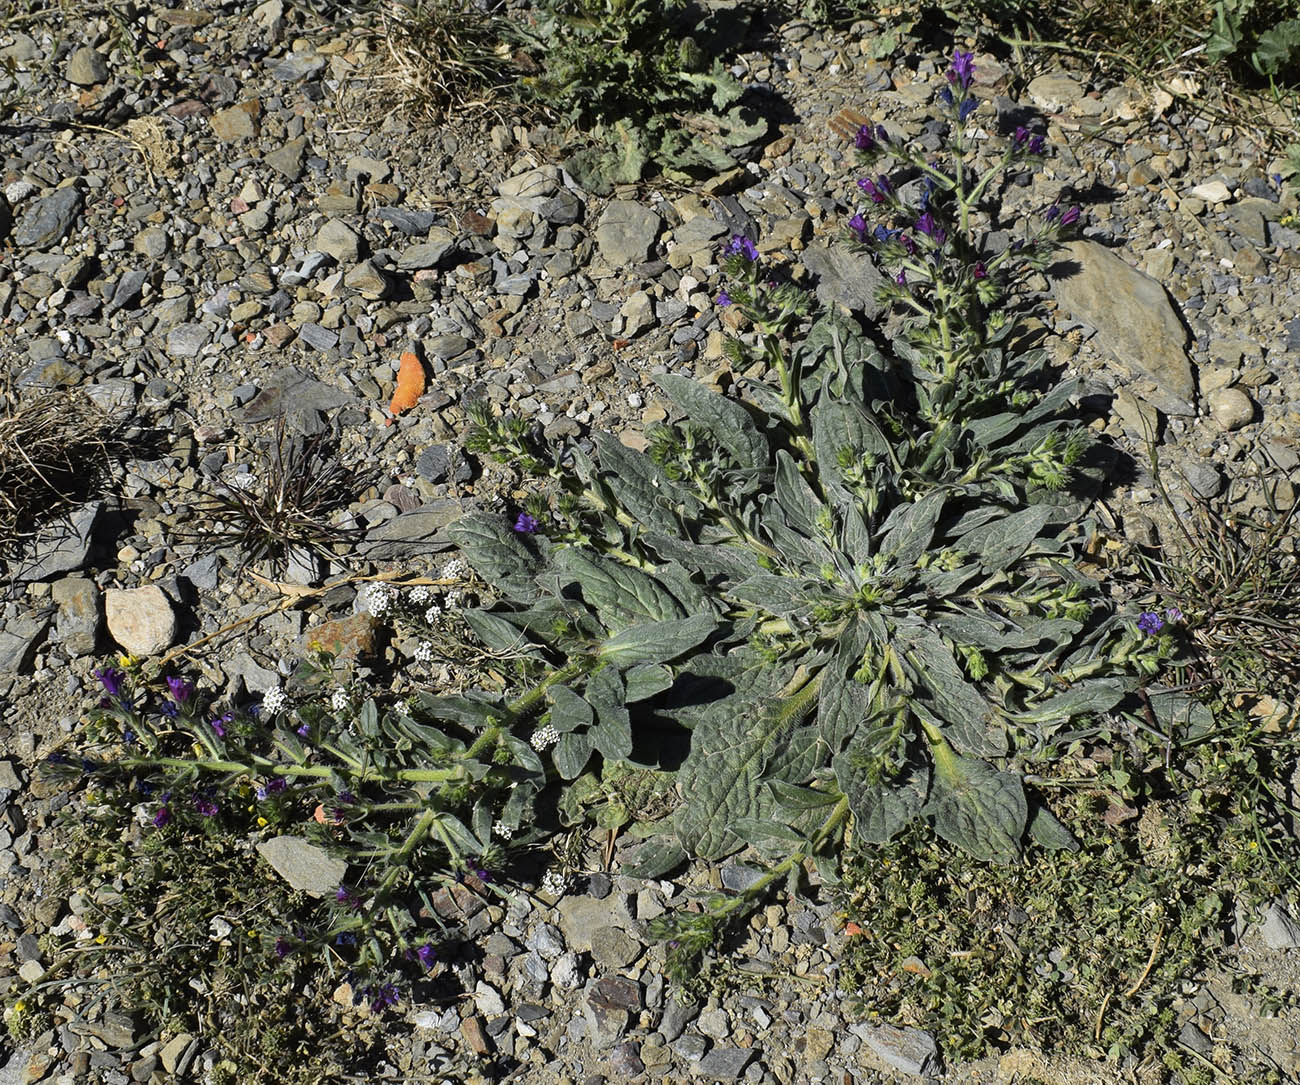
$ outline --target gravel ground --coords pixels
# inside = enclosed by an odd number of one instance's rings
[[[100,9],[11,18],[0,39],[23,95],[0,130],[0,367],[23,396],[65,387],[133,416],[155,442],[125,465],[116,496],[88,502],[10,571],[0,605],[0,992],[44,969],[35,937],[76,917],[43,858],[54,797],[33,782],[33,767],[77,727],[98,655],[118,643],[162,651],[274,604],[275,590],[184,537],[194,504],[211,481],[258,470],[252,441],[283,414],[292,433],[338,432],[342,459],[377,472],[343,514],[365,536],[352,555],[290,568],[285,580],[312,585],[360,568],[421,571],[444,559],[441,529],[465,509],[520,497],[459,451],[467,399],[481,395],[567,439],[609,430],[633,446],[663,413],[650,377],[667,369],[725,383],[728,313],[716,310],[719,241],[738,231],[815,283],[823,300],[873,313],[870,269],[838,245],[855,195],[852,154],[827,126],[839,109],[857,108],[895,134],[922,137],[945,57],[912,52],[871,60],[869,24],[837,36],[791,21],[733,70],[772,105],[770,135],[745,166],[693,189],[631,186],[597,199],[559,169],[558,134],[535,118],[488,117],[429,127],[386,102],[377,41],[273,0],[257,6],[202,0],[185,9],[150,9],[125,29]],[[977,136],[994,149],[1030,117],[1058,150],[1041,174],[1007,189],[1004,218],[1063,200],[1085,208],[1074,277],[1043,280],[1046,344],[1057,360],[1089,381],[1092,427],[1134,458],[1131,477],[1105,496],[1100,515],[1133,539],[1147,539],[1166,517],[1144,467],[1146,435],[1158,436],[1162,461],[1179,467],[1174,506],[1185,512],[1187,488],[1244,512],[1263,505],[1258,463],[1295,480],[1300,459],[1300,231],[1280,224],[1297,200],[1281,193],[1251,131],[1203,121],[1151,86],[1093,84],[1085,71],[1046,70],[1013,100],[1011,70],[977,53]],[[407,1006],[411,1047],[393,1050],[383,1081],[434,1071],[459,1045],[491,1052],[521,1081],[692,1080],[869,1084],[923,1074],[947,1082],[1113,1082],[1117,1071],[1014,1054],[974,1066],[940,1068],[930,1036],[846,1021],[835,965],[844,937],[828,899],[773,904],[757,917],[739,956],[760,971],[793,974],[686,1009],[666,997],[661,950],[648,946],[645,924],[693,885],[743,885],[743,864],[645,885],[617,875],[592,867],[554,906],[526,896],[480,920],[485,956],[461,978],[470,997],[451,1009]],[[67,1024],[21,1051],[0,1048],[0,1083],[201,1080],[204,1043],[162,1044],[112,1020],[83,1021],[69,1008]],[[210,644],[200,663],[210,680],[260,694],[292,669],[306,631],[357,609],[351,588],[316,597]],[[1265,1021],[1225,995],[1202,1024],[1248,1036],[1300,1081],[1294,1014]],[[417,407],[387,424],[400,352],[420,350],[433,379]],[[1282,969],[1288,949],[1255,948]]]

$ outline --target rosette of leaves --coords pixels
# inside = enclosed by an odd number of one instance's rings
[[[553,511],[561,523],[549,538],[520,535],[495,518],[472,517],[453,531],[470,562],[504,596],[500,608],[466,618],[488,642],[530,642],[556,664],[583,674],[549,690],[546,720],[561,734],[553,762],[562,778],[576,779],[592,758],[633,760],[638,725],[670,719],[690,732],[689,751],[676,774],[680,805],[642,848],[635,869],[653,877],[691,855],[715,859],[750,843],[774,856],[828,843],[849,812],[859,839],[887,841],[915,818],[926,818],[944,838],[981,858],[1012,862],[1030,837],[1050,846],[1071,846],[1070,836],[1026,793],[1016,761],[1056,740],[1077,717],[1113,708],[1126,691],[1125,662],[1137,644],[1131,634],[1118,650],[1098,587],[1072,566],[1070,516],[1058,505],[1012,500],[1000,483],[953,479],[954,454],[915,464],[915,484],[904,486],[898,464],[914,462],[914,435],[882,426],[881,409],[893,386],[914,397],[909,366],[887,362],[850,320],[826,314],[814,321],[790,364],[775,354],[781,390],[750,383],[745,402],[727,398],[683,376],[657,378],[683,418],[653,434],[650,455],[600,435],[595,462],[576,450],[552,466],[519,428],[479,414],[474,446],[544,469],[566,486]],[[1042,394],[983,442],[988,455],[1015,458],[1049,426],[1064,427],[1059,401]]]
[[[542,49],[541,73],[520,79],[522,95],[557,111],[592,134],[595,144],[574,154],[565,164],[583,187],[603,195],[616,183],[635,183],[650,169],[685,178],[734,168],[743,148],[755,143],[768,131],[765,119],[741,104],[742,86],[707,49],[718,35],[692,3],[659,3],[652,0],[556,0],[541,15],[531,33]]]

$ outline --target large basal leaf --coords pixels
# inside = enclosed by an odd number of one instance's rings
[[[762,784],[770,761],[778,755],[792,734],[787,722],[763,707],[775,704],[791,671],[779,666],[753,667],[734,676],[730,695],[699,710],[692,737],[691,750],[677,777],[683,801],[673,818],[679,841],[688,852],[706,858],[719,858],[744,844],[728,828],[739,817],[766,819],[774,812],[772,795]]]
[[[895,564],[904,567],[913,566],[917,560],[930,546],[934,533],[948,496],[945,491],[938,489],[927,494],[919,500],[896,508],[885,521],[884,528],[886,533],[880,545],[880,551],[894,560]]]
[[[1018,862],[1028,821],[1028,804],[1020,777],[1016,773],[998,770],[981,760],[961,756],[941,741],[932,746],[934,770],[930,784],[930,795],[920,814],[931,818],[936,833],[978,859],[1006,863]]]
[[[586,766],[594,749],[594,743],[589,732],[573,732],[561,735],[552,758],[557,770],[564,779],[573,779],[578,777]]]
[[[945,737],[965,753],[983,757],[1002,755],[1007,749],[1007,738],[1000,724],[1000,717],[980,692],[964,678],[949,647],[938,634],[924,626],[900,623],[896,630],[898,647],[910,667],[920,695],[912,703],[913,711],[926,722],[941,729]],[[933,715],[926,707],[933,706]]]
[[[527,603],[535,601],[540,593],[535,579],[541,567],[541,560],[501,518],[484,514],[470,514],[448,527],[447,535],[461,550],[465,558],[481,577],[512,600]]]
[[[854,820],[854,835],[867,843],[886,843],[918,816],[925,802],[929,786],[929,769],[923,765],[909,762],[902,771],[889,779],[881,780],[868,736],[863,736],[861,740],[850,743],[848,748],[834,757],[832,764],[837,783],[848,800]]]
[[[963,534],[961,541],[961,549],[980,556],[982,568],[989,573],[1009,568],[1022,557],[1039,536],[1047,523],[1061,514],[1059,509],[1049,505],[1036,505],[1016,512]]]
[[[633,745],[629,712],[626,707],[626,688],[617,667],[607,665],[594,672],[588,680],[585,690],[586,699],[596,711],[596,722],[588,732],[606,763],[630,758]]]
[[[783,449],[778,451],[776,459],[777,464],[774,480],[774,493],[790,526],[806,536],[817,537],[821,534],[818,524],[818,517],[826,511],[826,504],[818,499],[802,475],[790,454]]]
[[[601,469],[623,507],[649,529],[673,533],[679,531],[682,519],[698,517],[700,510],[699,502],[666,476],[660,467],[648,456],[625,446],[612,435],[602,433],[596,436],[595,441]]]
[[[870,706],[870,689],[854,678],[869,638],[868,624],[857,619],[841,634],[836,647],[836,654],[825,667],[818,699],[817,730],[830,754],[836,754],[861,726]]]
[[[1050,850],[1059,850],[1078,851],[1080,847],[1078,842],[1067,828],[1041,803],[1034,803],[1029,824],[1029,837],[1041,846]]]
[[[769,467],[768,445],[757,429],[748,411],[738,403],[709,390],[695,380],[676,374],[659,374],[654,379],[685,413],[690,423],[708,431],[740,468],[759,473]]]
[[[630,668],[624,675],[626,690],[625,700],[628,704],[650,699],[670,687],[673,681],[672,672],[665,666],[646,664]]]
[[[642,664],[664,663],[702,644],[717,628],[717,620],[712,614],[697,614],[690,617],[674,620],[644,623],[628,627],[600,645],[599,654],[602,659],[621,668]]]
[[[649,879],[660,877],[679,865],[687,859],[687,851],[673,838],[668,836],[652,837],[635,848],[633,852],[623,858],[621,865],[622,872],[634,878]]]
[[[1032,648],[1046,641],[1055,644],[1064,643],[1082,628],[1081,623],[1067,619],[1046,619],[1034,621],[1025,629],[1009,619],[986,614],[940,612],[934,616],[934,625],[957,644],[992,651]]]
[[[1076,716],[1110,711],[1127,693],[1131,686],[1131,680],[1117,676],[1083,680],[1024,711],[1011,715],[1015,722],[1023,724],[1045,724],[1064,723]]]
[[[594,721],[595,716],[593,708],[586,700],[564,685],[554,685],[548,692],[552,705],[548,718],[549,725],[562,734],[589,727]]]
[[[554,567],[577,582],[588,605],[595,610],[604,624],[613,631],[644,622],[681,618],[686,612],[671,593],[651,576],[639,570],[576,548],[566,548],[555,555]]]
[[[667,534],[650,533],[643,539],[664,561],[677,561],[688,570],[692,570],[706,580],[740,581],[761,571],[755,552],[746,546],[722,544],[705,544],[687,541]]]

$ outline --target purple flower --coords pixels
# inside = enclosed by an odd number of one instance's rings
[[[416,956],[422,966],[427,969],[431,968],[436,958],[436,953],[432,945],[427,943],[416,949]]]
[[[936,222],[930,212],[926,211],[916,222],[916,228],[931,239],[936,246],[942,246],[946,237],[946,232]]]
[[[850,229],[857,234],[859,241],[865,241],[867,229],[867,224],[865,218],[860,213],[856,213],[849,221],[848,225]]]
[[[899,239],[905,250],[910,256],[915,256],[917,251],[916,242],[905,233],[901,233]]]
[[[757,261],[759,254],[755,243],[742,235],[737,234],[732,237],[726,249],[727,255],[742,255],[750,262]]]
[[[888,134],[883,124],[878,124],[875,130],[875,134],[878,141],[883,144],[889,144],[889,139]]]
[[[884,203],[892,192],[892,186],[886,177],[880,176],[874,182],[866,177],[857,182],[860,189],[876,204]]]
[[[356,937],[354,933],[349,931],[339,932],[335,939],[335,946],[356,945]]]
[[[1060,221],[1062,228],[1070,225],[1077,221],[1080,212],[1077,206],[1072,206],[1062,214]]]
[[[1172,606],[1167,609],[1165,614],[1166,620],[1170,623],[1176,623],[1182,620],[1184,616],[1182,611],[1176,606]]]
[[[494,880],[492,874],[487,870],[483,868],[476,868],[474,871],[475,876],[481,881],[485,883],[490,883]]]
[[[868,152],[873,151],[876,147],[876,142],[873,136],[871,126],[865,124],[859,127],[855,137],[855,147],[859,150]]]
[[[956,50],[954,54],[948,77],[950,81],[959,86],[964,92],[969,86],[973,77],[973,53]]]
[[[166,680],[170,695],[177,704],[183,704],[188,701],[194,691],[194,687],[192,683],[181,677],[169,676]]]
[[[958,121],[963,123],[978,106],[978,102],[975,98],[970,97],[963,99],[958,109]]]
[[[905,286],[907,282],[905,271],[900,270],[895,278],[896,283],[901,286]]]
[[[284,792],[287,788],[287,781],[282,777],[277,777],[265,784],[259,786],[256,791],[256,796],[259,801],[264,800],[269,796]]]
[[[152,820],[152,824],[157,828],[162,828],[170,822],[172,815],[168,807],[163,804],[155,814]]]
[[[226,734],[225,725],[230,722],[233,717],[229,714],[210,720],[210,725],[218,737],[225,737]]]
[[[375,989],[370,1004],[371,1011],[375,1013],[381,1012],[386,1008],[397,1004],[399,996],[396,986],[392,984],[385,984]]]
[[[218,811],[218,806],[214,801],[209,798],[195,796],[194,805],[197,812],[204,817],[212,817],[216,815]]]
[[[940,90],[939,95],[940,99],[949,109],[954,105],[954,99],[951,90],[947,87],[945,87]]]
[[[1041,154],[1044,146],[1044,137],[1041,135],[1034,135],[1031,139],[1028,146],[1028,152],[1034,155]]]
[[[977,280],[981,280],[987,278],[987,268],[983,262],[976,262],[973,269],[973,277]]]
[[[525,512],[521,512],[518,516],[513,528],[516,533],[523,534],[531,534],[536,532],[540,526],[539,521],[531,515]]]
[[[110,666],[93,672],[95,678],[99,680],[107,694],[112,698],[120,698],[122,694],[122,683],[126,677],[125,673]]]
[[[309,736],[310,731],[310,727],[308,723],[304,722],[296,729],[296,734],[301,737],[306,738]]]
[[[293,952],[293,947],[287,939],[281,937],[276,939],[274,946],[274,950],[278,958],[282,959]]]
[[[1013,136],[1013,142],[1014,146],[1018,147],[1024,144],[1029,137],[1029,132],[1027,128],[1023,126],[1017,126],[1014,131]]]
[[[137,742],[137,736],[132,730],[126,729],[123,733],[123,743],[128,746],[135,746]]]
[[[1164,626],[1164,621],[1155,611],[1145,611],[1140,614],[1137,624],[1138,630],[1145,635],[1150,636],[1157,634]]]
[[[1044,217],[1046,221],[1050,223],[1055,222],[1061,213],[1059,205],[1053,203],[1044,213]]]
[[[721,290],[715,298],[715,302],[718,307],[727,307],[733,304],[732,299],[726,290]]]

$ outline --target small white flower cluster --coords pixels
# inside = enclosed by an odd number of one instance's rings
[[[283,711],[288,706],[288,697],[282,689],[278,686],[267,690],[264,694],[261,705],[263,713],[270,715]]]
[[[421,606],[429,604],[435,598],[435,594],[429,586],[425,585],[420,585],[410,589],[407,594],[407,598],[410,603],[415,606]]]
[[[492,829],[493,834],[504,840],[509,840],[513,835],[514,830],[509,826],[500,822],[495,822]]]
[[[559,734],[554,727],[547,725],[535,731],[530,740],[532,747],[539,752],[543,751],[558,742]]]
[[[414,657],[417,662],[423,664],[431,663],[435,657],[435,653],[433,645],[427,641],[421,641],[416,647],[414,651]]]
[[[435,603],[429,606],[424,613],[424,619],[427,624],[432,625],[436,623],[442,615],[443,611],[441,606]]]
[[[381,617],[390,610],[396,593],[392,586],[381,582],[371,582],[363,587],[361,593],[361,601],[366,610],[375,617]]]
[[[331,698],[331,708],[336,714],[346,712],[350,706],[351,700],[347,690],[341,687],[336,687],[332,693]]]
[[[543,876],[540,887],[540,891],[545,894],[556,897],[563,895],[568,887],[569,879],[557,870],[549,868]]]
[[[441,571],[441,579],[452,579],[463,577],[468,571],[468,564],[462,559],[458,558],[454,558],[445,563]]]
[[[444,600],[445,605],[449,608],[455,607],[460,605],[464,597],[464,593],[458,589],[454,589],[446,593]]]

